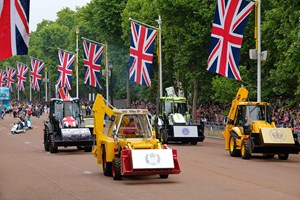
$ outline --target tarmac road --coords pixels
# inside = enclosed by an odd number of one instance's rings
[[[51,154],[44,151],[43,142],[43,122],[46,118],[45,114],[39,119],[32,117],[34,128],[23,134],[12,135],[10,131],[12,124],[17,119],[7,116],[4,120],[0,120],[0,200],[61,200],[72,200],[76,199],[87,200],[103,200],[138,199],[143,200],[152,199],[213,199],[248,199],[263,200],[267,199],[278,200],[286,199],[291,200],[300,200],[300,155],[291,155],[287,161],[278,160],[278,158],[266,159],[257,156],[248,160],[230,157],[228,152],[224,150],[223,140],[210,138],[206,138],[203,143],[199,143],[195,146],[175,144],[169,145],[177,149],[182,173],[178,175],[170,175],[168,179],[161,179],[157,176],[124,177],[121,181],[115,181],[110,177],[105,177],[102,172],[102,167],[96,164],[96,160],[91,153],[86,153],[82,151],[78,151],[74,148],[59,148],[58,154]]]

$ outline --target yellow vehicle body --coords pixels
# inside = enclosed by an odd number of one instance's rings
[[[97,159],[97,163],[102,164],[104,175],[111,176],[116,180],[120,180],[122,176],[135,175],[146,175],[159,174],[161,178],[167,178],[169,174],[177,174],[181,172],[178,162],[177,156],[177,152],[175,149],[171,149],[166,145],[162,145],[159,140],[155,138],[155,133],[152,129],[148,116],[148,110],[144,109],[118,109],[112,106],[98,93],[93,107],[94,117],[94,133],[96,142],[92,152]],[[132,118],[134,122],[135,127],[129,127],[128,125]],[[135,155],[145,155],[145,159],[141,159]],[[162,158],[165,156],[167,162],[163,164]],[[144,166],[140,164],[144,162]],[[109,120],[104,120],[106,118]]]
[[[273,157],[276,153],[280,159],[284,160],[288,159],[289,154],[298,154],[300,150],[299,142],[296,134],[294,134],[290,128],[277,128],[271,118],[272,118],[269,103],[265,102],[248,102],[248,90],[242,86],[238,91],[236,96],[232,103],[227,119],[226,127],[222,134],[225,139],[225,149],[228,150],[231,156],[240,156],[244,159],[250,159],[252,153],[261,153],[269,157]]]

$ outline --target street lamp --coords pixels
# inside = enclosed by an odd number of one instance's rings
[[[112,71],[113,67],[113,61],[111,60],[108,65],[111,77],[110,82],[111,80],[110,87],[111,101],[110,102],[112,106],[113,104],[113,75]]]

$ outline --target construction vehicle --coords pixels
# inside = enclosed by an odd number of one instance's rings
[[[240,156],[244,159],[250,159],[253,153],[258,153],[263,154],[265,157],[272,158],[277,154],[279,159],[283,160],[287,160],[290,154],[298,154],[300,150],[299,141],[296,134],[293,133],[291,128],[277,128],[274,122],[272,122],[271,109],[269,103],[265,102],[252,102],[248,101],[248,90],[244,87],[240,87],[236,96],[232,103],[228,116],[226,119],[226,127],[222,134],[225,139],[225,149],[229,150],[229,154],[234,157]]]
[[[168,96],[162,97],[160,98],[159,113],[155,121],[155,127],[157,134],[157,138],[161,140],[165,144],[171,141],[177,142],[188,143],[195,145],[199,142],[203,142],[205,138],[204,133],[204,122],[200,121],[198,122],[190,123],[187,116],[189,115],[187,105],[187,99],[184,97],[178,97],[175,93],[173,87],[169,87],[171,88],[167,88]]]
[[[45,151],[50,151],[50,153],[57,153],[58,147],[62,147],[75,146],[80,150],[84,149],[85,152],[91,152],[94,141],[94,135],[90,132],[89,128],[85,128],[83,124],[82,119],[79,113],[79,98],[67,98],[63,99],[57,98],[52,98],[50,101],[50,109],[49,116],[48,120],[44,122],[44,147]]]
[[[176,149],[170,149],[167,145],[163,145],[155,137],[155,131],[153,131],[148,117],[148,110],[144,109],[118,109],[112,106],[103,98],[101,94],[98,94],[94,103],[93,108],[95,122],[94,125],[94,131],[96,142],[93,151],[94,156],[97,158],[97,163],[102,164],[104,176],[113,176],[113,180],[120,180],[124,176],[147,175],[158,175],[162,178],[168,178],[169,174],[178,174],[181,172],[178,161]],[[105,119],[105,127],[103,124]]]

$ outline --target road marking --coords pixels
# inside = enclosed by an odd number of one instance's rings
[[[82,173],[87,174],[91,174],[93,173],[89,171],[85,171]]]
[[[30,144],[30,142],[25,142],[25,144]]]

